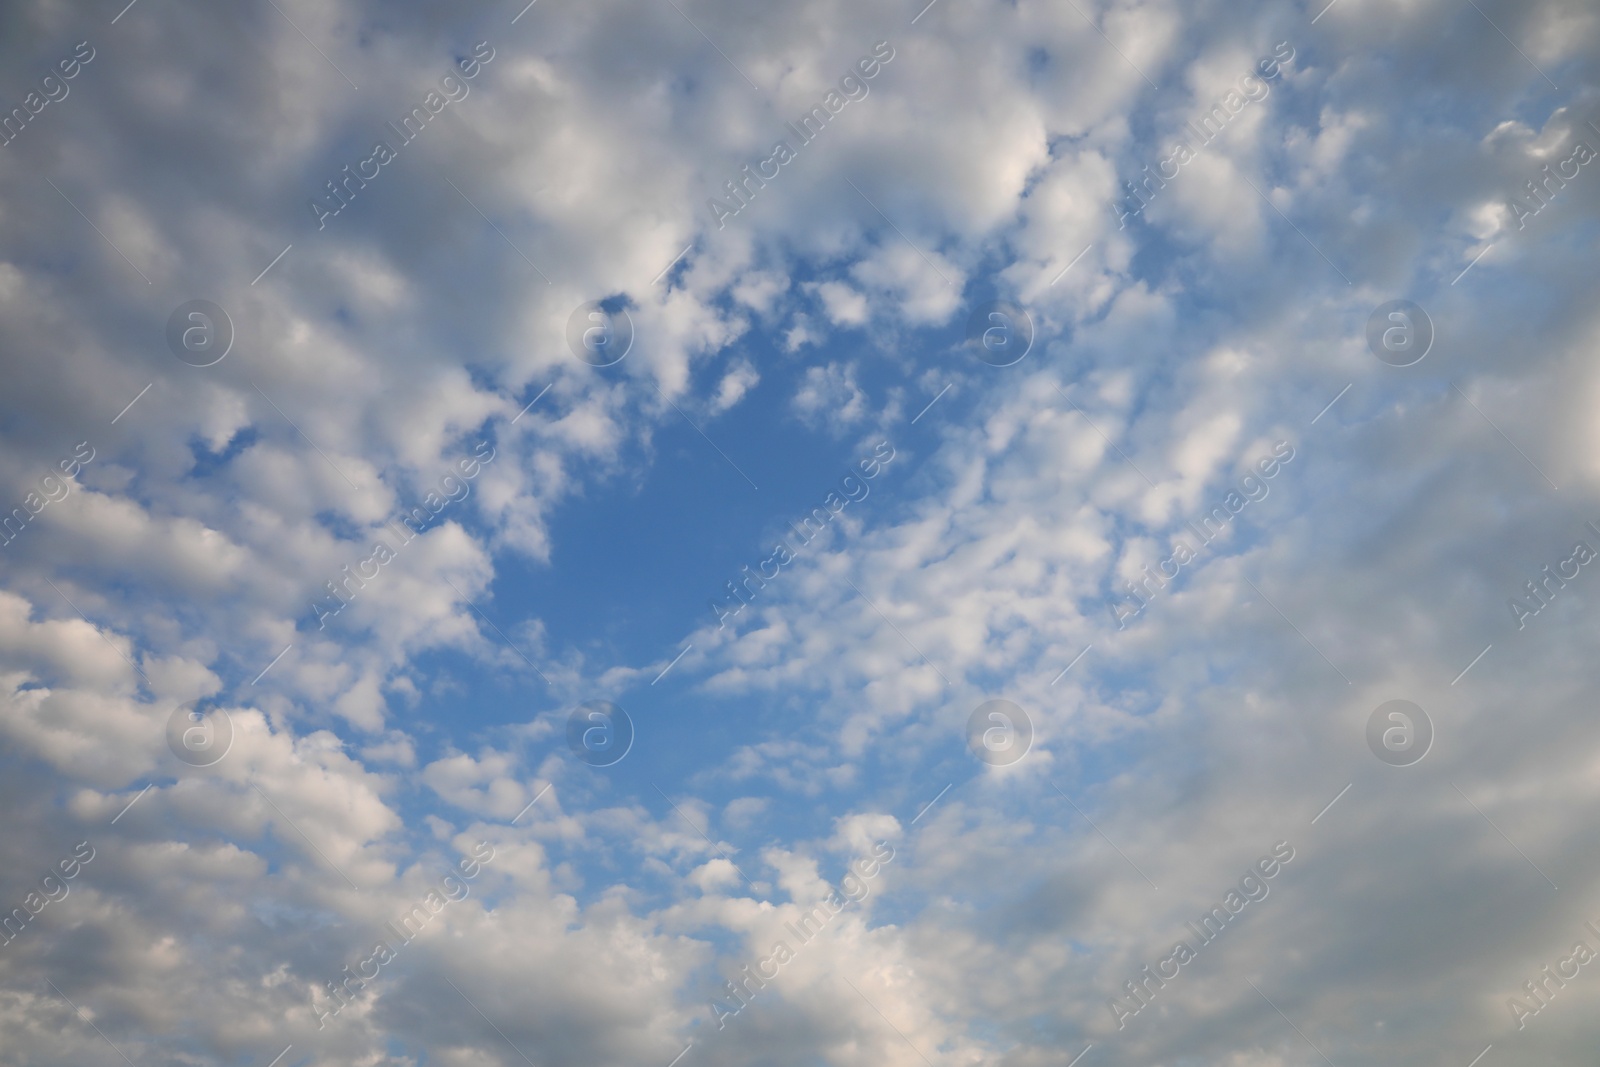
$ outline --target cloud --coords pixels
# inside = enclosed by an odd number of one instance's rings
[[[9,815],[0,914],[11,913],[80,841],[97,856],[19,935],[0,938],[0,1025],[17,1062],[178,1061],[297,1062],[675,1062],[1062,1064],[1080,1053],[1159,1063],[1438,1062],[1578,1062],[1594,1044],[1585,972],[1520,1029],[1506,1005],[1585,935],[1595,839],[1588,570],[1550,577],[1581,540],[1595,547],[1593,173],[1545,175],[1599,138],[1594,11],[1574,0],[1472,9],[1345,0],[1325,10],[1121,1],[1105,5],[685,5],[439,12],[358,2],[93,12],[29,0],[0,47],[28,124],[0,148],[12,195],[0,217],[0,489],[6,530],[0,594],[0,792]],[[898,456],[844,537],[796,559],[733,630],[694,607],[824,470],[883,438]],[[859,99],[721,229],[704,204],[880,42],[894,53]],[[1270,890],[1129,1019],[1108,1007],[1277,841],[1297,852]],[[722,1029],[710,1005],[880,839],[896,859]],[[1134,217],[1115,207],[1178,134],[1282,41],[1296,58]],[[495,859],[324,1027],[311,1005],[480,841]],[[307,205],[481,45],[480,72],[323,226]],[[960,342],[971,309],[992,298],[1026,306],[1036,341],[1023,363],[990,368]],[[634,749],[610,767],[576,759],[567,716],[601,692],[630,711]],[[1375,360],[1366,332],[1375,307],[1405,297],[1427,308],[1435,345],[1409,368]],[[1424,761],[1397,768],[1368,747],[1368,717],[1393,698],[1421,705],[1436,734]],[[225,360],[198,368],[169,351],[168,317],[202,297],[225,308],[235,337]],[[1012,767],[972,759],[968,717],[997,696],[1028,711],[1032,748]],[[567,322],[588,301],[627,311],[635,342],[620,364],[594,368],[568,347]],[[232,747],[198,767],[168,746],[171,717],[200,695],[227,713]],[[447,476],[469,487],[373,575],[339,586]],[[97,54],[36,114],[27,89],[86,38]],[[728,491],[705,475],[714,451],[775,476]],[[96,451],[57,500],[29,503],[81,441]],[[1281,441],[1295,454],[1255,492],[1243,482]],[[1231,516],[1220,537],[1193,528],[1219,505]],[[465,481],[458,464],[481,444],[495,455]]]

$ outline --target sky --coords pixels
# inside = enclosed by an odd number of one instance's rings
[[[1593,713],[1600,576],[1600,314],[1592,295],[1600,212],[1600,8],[1583,0],[938,0],[445,3],[285,0],[180,8],[159,0],[17,0],[0,8],[0,1057],[2,1067],[563,1067],[1359,1067],[1557,1067],[1591,1060],[1600,1026],[1600,734]]]

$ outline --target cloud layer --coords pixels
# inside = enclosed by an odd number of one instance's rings
[[[0,790],[11,831],[0,842],[0,1064],[879,1064],[1569,1065],[1593,1049],[1600,946],[1590,616],[1600,521],[1592,251],[1600,212],[1600,15],[1585,2],[1084,3],[514,4],[498,10],[291,0],[204,10],[27,0],[4,13],[0,236],[0,553]],[[1027,723],[972,718],[991,699],[1013,701]]]

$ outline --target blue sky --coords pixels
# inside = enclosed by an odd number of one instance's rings
[[[1578,542],[1600,553],[1594,309],[1600,14],[1582,0],[978,3],[522,3],[476,8],[286,0],[213,10],[29,0],[0,11],[0,183],[0,518],[0,804],[0,1067],[601,1064],[1013,1067],[1573,1064],[1591,1053],[1600,988],[1574,943],[1598,951],[1591,574]],[[341,975],[474,848],[493,857],[374,978]],[[1175,976],[1144,978],[1265,853],[1295,855]],[[836,513],[724,627],[711,605],[812,511]],[[1293,452],[1177,577],[1155,578],[1198,520],[1290,446]],[[1216,106],[1224,129],[1123,225],[1116,203]],[[967,334],[997,304],[1026,316],[1034,340],[1020,361],[986,360]],[[719,220],[706,202],[783,137],[796,152],[738,214]],[[596,303],[633,332],[626,357],[599,367],[570,329]],[[1410,365],[1378,346],[1395,300],[1427,313],[1433,346]],[[621,760],[574,742],[606,701],[626,712],[634,737]],[[309,207],[383,138],[395,151],[333,217]],[[735,1015],[727,988],[782,944],[793,953]],[[234,342],[219,362],[182,349],[183,328],[217,335],[219,307]],[[360,564],[368,584],[319,627],[329,581]],[[424,532],[399,544],[392,522],[444,487]],[[847,70],[889,50],[858,99],[831,98]],[[1228,95],[1264,57],[1290,55],[1249,102]],[[986,734],[978,708],[1014,707],[1026,729]],[[785,126],[820,106],[830,119],[803,147]],[[387,129],[417,106],[432,117],[409,143]],[[802,942],[791,926],[821,907],[827,930]],[[1145,582],[1148,606],[1123,626],[1129,586]]]

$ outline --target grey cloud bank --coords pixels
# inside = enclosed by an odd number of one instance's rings
[[[82,68],[95,58],[96,52],[90,42],[86,40],[78,43],[70,56],[57,61],[56,68],[59,73],[46,74],[39,80],[38,87],[25,95],[20,106],[14,107],[0,119],[0,148],[8,145],[19,136],[31,122],[35,122],[49,104],[65,100],[70,93],[69,82],[81,72]]]

